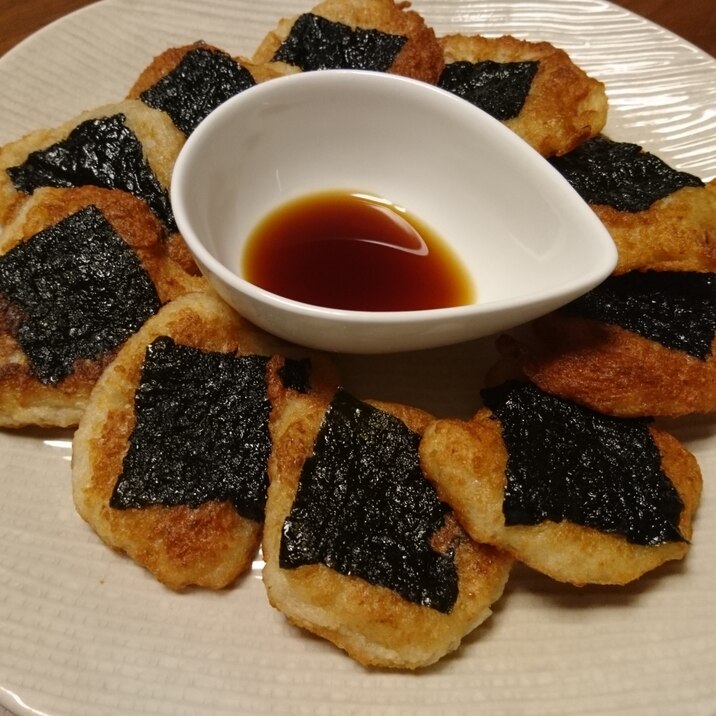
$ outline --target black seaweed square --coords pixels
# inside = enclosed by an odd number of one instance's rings
[[[344,24],[331,21],[311,13],[306,13],[299,16],[294,23],[288,36],[275,53],[272,61],[281,61],[299,67],[304,71],[331,69],[355,69],[377,71],[387,71],[406,42],[406,37],[387,33],[373,29],[354,29]]]
[[[267,462],[271,446],[268,424],[270,409],[266,384],[266,357],[253,355],[246,356],[209,351],[175,343],[171,338],[163,336],[156,339],[147,349],[135,398],[136,423],[122,469],[109,504],[116,509],[140,508],[151,505],[196,507],[210,501],[230,501],[241,515],[259,521],[263,519],[268,483]]]
[[[568,154],[550,159],[553,165],[567,180],[587,203],[608,205],[620,211],[637,212],[646,210],[655,202],[684,187],[703,187],[703,182],[696,176],[673,169],[657,156],[644,151],[637,144],[613,141],[602,135],[587,141]]]
[[[16,337],[39,380],[48,384],[56,383],[72,373],[75,361],[82,359],[94,360],[114,350],[141,326],[145,320],[159,309],[160,302],[153,284],[135,253],[113,228],[96,207],[90,206],[45,229],[0,257],[0,292],[19,309],[20,319]]]
[[[341,389],[329,407],[316,440],[313,454],[304,464],[295,501],[283,527],[279,561],[282,568],[293,568],[308,564],[321,563],[345,575],[356,575],[371,583],[391,589],[407,600],[447,613],[452,609],[458,595],[457,572],[452,555],[440,554],[432,549],[430,540],[442,528],[447,509],[421,471],[418,454],[419,437],[395,417],[357,400]]]
[[[221,104],[230,98],[254,85],[255,81],[250,72],[225,52],[199,47],[187,52],[174,69],[140,95],[140,99],[151,107],[164,111],[170,116],[175,125],[186,135],[191,134],[201,121]]]
[[[608,533],[617,533],[633,544],[652,545],[684,540],[679,530],[679,522],[683,504],[678,492],[661,467],[661,456],[648,428],[648,420],[609,417],[548,394],[529,383],[512,381],[482,391],[484,402],[500,422],[508,455],[503,510],[506,525],[534,525],[547,521],[560,522],[564,520]]]
[[[438,80],[438,86],[468,101],[497,119],[503,121],[517,117],[521,112],[530,90],[534,78],[539,68],[539,61],[529,61],[500,63],[488,60],[475,63],[464,61],[459,61],[447,64]]]
[[[561,309],[565,314],[583,317],[619,326],[672,349],[685,352],[701,360],[705,360],[711,355],[713,342],[716,332],[716,273],[676,272],[639,272],[635,271],[609,278],[594,289]]]

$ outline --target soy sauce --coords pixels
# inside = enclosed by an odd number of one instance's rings
[[[400,311],[434,309],[468,304],[474,301],[474,290],[467,272],[453,253],[433,231],[402,209],[383,199],[366,194],[338,191],[326,191],[302,197],[280,206],[258,224],[248,239],[243,257],[243,276],[253,284],[284,297],[310,304],[338,309],[372,311]]]

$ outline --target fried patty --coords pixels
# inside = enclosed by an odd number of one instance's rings
[[[354,501],[357,488],[354,482],[339,488],[335,496],[296,507],[303,469],[314,459],[316,442],[328,410],[328,401],[303,396],[285,395],[277,398],[271,424],[274,448],[270,463],[270,482],[263,547],[266,564],[263,575],[269,601],[293,623],[327,639],[364,665],[414,669],[434,662],[459,646],[461,639],[490,615],[490,605],[500,597],[513,560],[492,547],[477,544],[468,538],[448,510],[441,527],[430,538],[431,558],[454,565],[458,588],[454,603],[439,608],[378,582],[383,572],[390,573],[391,547],[396,549],[395,541],[385,535],[396,521],[403,520],[402,512],[393,513],[387,524],[363,503],[362,507]],[[295,532],[296,510],[302,515],[305,510],[316,512],[324,545],[338,522],[338,533],[357,513],[352,510],[369,509],[366,515],[376,529],[358,520],[359,542],[370,542],[365,556],[360,544],[349,542],[347,562],[358,561],[357,574],[344,565],[331,567],[324,561],[282,566],[282,550],[292,550],[291,543],[281,543]],[[420,434],[431,418],[417,409],[394,404],[369,402],[369,406],[398,419],[403,426]],[[361,472],[361,465],[375,465],[381,459],[355,453],[354,457],[340,462],[332,476],[357,469],[361,479],[370,479],[371,466]],[[393,458],[386,459],[385,470],[397,474],[410,455],[388,449]],[[408,556],[398,575],[412,573],[414,565]],[[346,542],[340,539],[327,551],[341,551]],[[347,442],[359,445],[364,435],[348,436]],[[407,556],[417,546],[412,541],[402,545]],[[298,543],[310,539],[302,530],[294,536]],[[438,505],[434,496],[419,515]],[[406,509],[406,495],[395,510]],[[360,575],[367,569],[376,581]],[[410,593],[413,582],[402,587]]]
[[[23,203],[0,237],[0,426],[19,427],[30,425],[65,427],[77,425],[93,385],[126,338],[163,304],[181,295],[205,288],[205,280],[189,275],[169,257],[162,225],[142,201],[120,190],[86,187],[70,189],[40,188]],[[149,294],[149,303],[135,294],[138,304],[133,304],[127,275],[130,265],[137,281],[144,281],[143,297]],[[104,228],[116,236],[116,246],[89,250],[99,242],[96,232]],[[71,234],[67,242],[57,237],[54,250],[47,238],[66,223]],[[100,344],[98,334],[106,330],[109,322],[117,323],[117,332]],[[70,364],[61,370],[53,363],[68,352]],[[86,347],[72,351],[82,339],[86,341]],[[84,216],[93,217],[90,222],[74,221]]]
[[[288,74],[310,69],[366,69],[385,71],[418,79],[434,84],[438,79],[443,67],[442,53],[433,31],[416,11],[408,9],[409,3],[390,0],[324,0],[306,13],[281,20],[275,29],[267,34],[253,55],[252,62],[258,65],[269,65]]]
[[[137,78],[126,98],[139,100],[156,109],[167,112],[177,128],[186,135],[190,134],[203,119],[223,102],[258,83],[281,75],[269,65],[265,66],[255,65],[243,57],[231,57],[226,51],[201,41],[192,44],[169,48],[156,56]]]
[[[195,504],[167,504],[167,500],[137,507],[116,506],[116,487],[128,468],[125,460],[132,447],[132,437],[139,421],[135,405],[148,347],[161,338],[183,348],[221,356],[272,356],[279,352],[301,358],[308,356],[305,351],[293,348],[253,327],[211,293],[189,294],[168,304],[128,341],[113,363],[106,369],[93,392],[74,439],[72,465],[73,495],[77,510],[106,544],[129,555],[167,586],[177,590],[193,585],[217,589],[228,585],[249,568],[262,538],[261,505],[245,517],[231,499],[213,499]],[[241,481],[241,467],[228,469],[217,456],[226,431],[238,431],[238,448],[251,456],[251,444],[242,448],[242,431],[253,435],[256,424],[233,426],[234,404],[227,405],[224,417],[213,418],[223,399],[221,388],[215,405],[200,406],[194,400],[183,415],[181,410],[165,414],[154,427],[179,436],[176,451],[180,458],[164,453],[160,458],[174,460],[172,472],[181,487],[182,473],[197,469],[196,460],[207,461],[207,480],[216,472]],[[330,364],[312,355],[309,391],[320,393],[335,387],[335,374]],[[219,377],[212,372],[199,378],[208,386]],[[186,391],[197,384],[195,375],[186,373]],[[152,392],[150,383],[141,390],[162,397],[162,384]],[[161,405],[153,406],[150,396],[145,414],[161,410]],[[153,464],[149,459],[146,478],[151,488]],[[217,428],[216,420],[226,422]]]
[[[581,317],[555,312],[534,322],[535,339],[517,341],[502,337],[499,342],[503,354],[519,364],[523,374],[546,391],[608,414],[626,417],[651,416],[674,417],[710,413],[716,410],[716,339],[712,340],[710,354],[702,360],[684,351],[669,347],[619,326]]]
[[[518,560],[556,580],[579,586],[587,584],[626,584],[667,561],[682,559],[687,553],[692,531],[692,520],[700,498],[701,476],[696,460],[673,436],[653,426],[646,429],[658,452],[660,468],[670,481],[683,504],[676,528],[679,536],[652,544],[640,544],[616,532],[603,530],[568,519],[536,521],[513,514],[508,522],[505,510],[509,471],[514,473],[514,456],[505,442],[505,427],[489,408],[483,408],[469,421],[446,419],[435,421],[428,426],[422,440],[420,451],[423,468],[443,499],[453,508],[460,522],[473,539],[494,545],[510,553]],[[570,500],[570,494],[584,494],[584,488],[573,483],[581,473],[580,462],[590,457],[588,452],[580,450],[561,460],[555,453],[546,458],[554,462],[554,485],[572,484],[571,488],[555,488],[559,500]],[[571,424],[544,424],[545,430],[563,434],[567,443],[575,430]],[[608,452],[619,448],[599,449],[599,459],[620,463],[619,454]],[[527,454],[524,460],[534,466],[540,458]],[[620,515],[606,515],[618,524],[622,519]],[[521,487],[510,487],[511,494],[518,494]],[[628,483],[621,487],[627,494],[630,490]],[[580,505],[568,506],[568,510],[579,509]],[[613,474],[615,480],[622,479],[622,474]],[[545,419],[535,415],[536,424]],[[618,432],[618,423],[611,428]],[[525,469],[529,476],[529,464]]]
[[[605,204],[591,206],[608,230],[618,249],[618,261],[614,273],[619,274],[635,270],[716,271],[716,179],[704,187],[685,187],[656,202],[646,210],[635,212],[621,211]]]
[[[566,52],[546,42],[531,42],[508,36],[494,38],[456,34],[439,38],[446,64],[444,74],[444,79],[461,64],[466,71],[476,72],[481,66],[499,76],[500,69],[508,75],[492,88],[498,95],[504,96],[513,90],[513,80],[508,71],[513,65],[536,63],[536,71],[517,114],[503,120],[505,124],[544,156],[561,155],[570,151],[586,140],[600,133],[606,122],[608,106],[604,84],[589,76],[570,59]],[[472,78],[473,99],[480,95],[474,83],[484,84],[478,74]]]

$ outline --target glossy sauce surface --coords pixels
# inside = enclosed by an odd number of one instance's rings
[[[250,235],[243,255],[242,274],[251,283],[279,295],[309,304],[349,310],[380,311],[423,310],[469,304],[475,300],[475,291],[470,278],[458,259],[438,236],[418,220],[389,202],[369,195],[339,191],[329,191],[309,195],[280,206],[261,221]]]

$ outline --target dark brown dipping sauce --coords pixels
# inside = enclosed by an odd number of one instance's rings
[[[243,258],[243,276],[253,284],[284,297],[310,304],[339,309],[371,311],[398,311],[431,309],[465,305],[475,301],[475,293],[471,280],[457,258],[437,235],[414,217],[387,201],[366,194],[337,191],[328,191],[309,195],[280,206],[261,221],[249,236]]]

